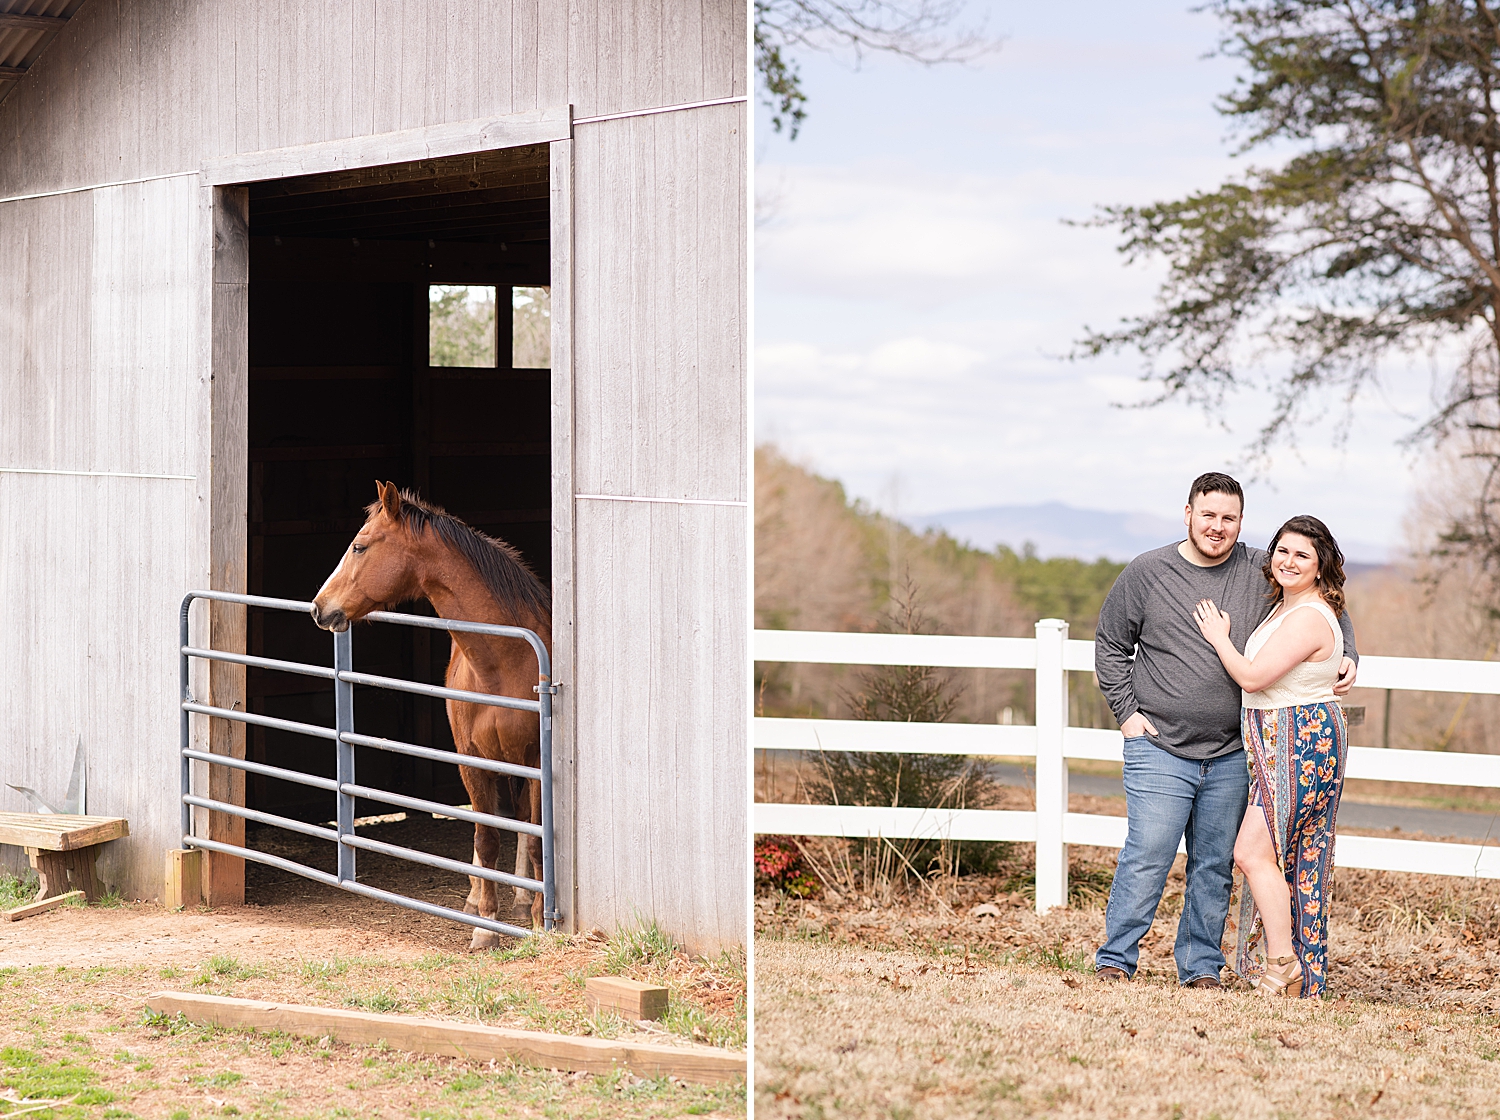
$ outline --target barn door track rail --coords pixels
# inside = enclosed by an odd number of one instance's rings
[[[201,599],[309,615],[312,603],[216,591],[190,591],[183,599],[180,612],[180,724],[181,826],[183,847],[207,850],[254,861],[374,899],[514,937],[528,937],[532,930],[391,892],[357,881],[355,852],[363,850],[542,894],[546,930],[562,918],[555,905],[552,793],[552,697],[555,692],[547,650],[537,633],[523,628],[376,611],[366,621],[526,640],[539,660],[535,700],[465,691],[353,671],[352,630],[333,634],[333,666],[322,666],[191,646],[189,627],[191,605]],[[540,768],[527,767],[361,734],[354,729],[354,689],[356,685],[539,713],[540,728]],[[541,781],[541,819],[540,825],[363,786],[356,782],[354,748],[358,746]],[[518,833],[541,838],[542,880],[527,878],[359,836],[354,827],[356,797],[412,810],[443,815]],[[198,703],[190,692],[192,659],[227,662],[331,680],[335,694],[334,728]],[[192,748],[191,716],[215,717],[331,741],[335,752],[335,778],[327,778]],[[336,827],[332,829],[193,794],[191,776],[193,762],[236,769],[328,791],[334,795]],[[193,835],[194,807],[281,828],[334,843],[338,849],[335,875],[274,855]]]

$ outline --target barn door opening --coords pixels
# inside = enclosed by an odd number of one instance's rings
[[[542,145],[451,158],[260,183],[250,186],[248,584],[250,594],[310,600],[361,525],[377,479],[408,487],[479,529],[516,546],[545,583],[551,580],[550,379],[544,329],[550,280],[548,148]],[[441,684],[450,649],[441,633],[371,626],[355,642],[357,670]],[[452,750],[443,704],[420,697],[362,689],[355,699],[362,732]],[[364,784],[454,805],[468,802],[456,767],[361,749],[356,764]],[[252,712],[331,725],[333,693],[320,682],[249,670],[246,705]],[[283,613],[251,610],[246,645],[252,654],[301,661],[326,657],[326,635]],[[371,835],[466,859],[471,827],[406,813],[406,820],[370,821]],[[314,789],[251,775],[245,793],[249,807],[309,821],[328,820],[328,801]],[[246,757],[269,764],[330,776],[333,764],[296,737],[265,728],[248,730]],[[279,873],[253,866],[247,870],[247,898],[260,902],[281,883]],[[388,805],[360,802],[361,817],[401,817]],[[444,880],[432,889],[451,895],[461,884]]]

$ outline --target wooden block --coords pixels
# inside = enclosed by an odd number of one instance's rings
[[[197,849],[179,849],[166,852],[166,871],[163,904],[168,910],[195,908],[202,903],[202,852]]]
[[[152,1011],[171,1015],[181,1013],[192,1022],[227,1028],[277,1030],[306,1037],[327,1037],[347,1043],[384,1044],[399,1050],[459,1057],[472,1061],[505,1060],[560,1070],[604,1073],[623,1067],[643,1077],[670,1076],[700,1083],[742,1081],[746,1076],[746,1055],[709,1047],[596,1039],[448,1021],[177,992],[157,992],[144,1001]]]
[[[5,921],[16,921],[54,909],[73,899],[83,897],[83,891],[75,890],[67,893],[45,898],[1,912]]]
[[[585,984],[586,1000],[590,1012],[595,1013],[602,1009],[615,1011],[623,1017],[634,1020],[656,1020],[666,1012],[669,989],[632,980],[610,976],[588,978]]]

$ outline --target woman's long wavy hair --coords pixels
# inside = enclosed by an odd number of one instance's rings
[[[1291,518],[1280,527],[1270,542],[1262,571],[1269,585],[1268,598],[1278,604],[1283,596],[1283,589],[1274,577],[1274,560],[1277,547],[1283,535],[1293,533],[1306,537],[1314,546],[1318,563],[1317,587],[1324,601],[1337,616],[1344,610],[1345,602],[1343,589],[1345,584],[1344,557],[1332,534],[1322,521],[1310,515],[1299,515]]]

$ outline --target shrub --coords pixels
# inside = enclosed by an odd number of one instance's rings
[[[809,898],[817,894],[822,884],[808,868],[800,848],[793,838],[780,836],[757,836],[755,845],[754,856],[757,888],[774,888],[794,897]]]

